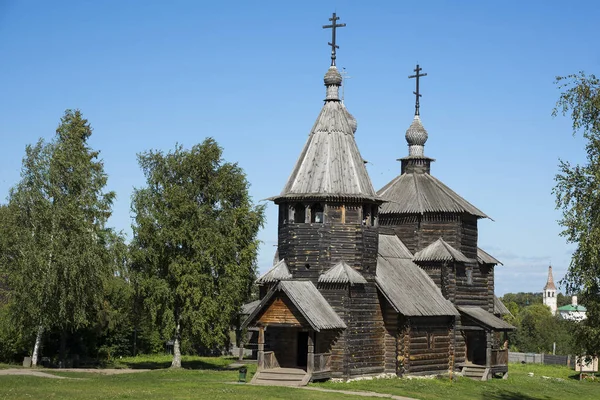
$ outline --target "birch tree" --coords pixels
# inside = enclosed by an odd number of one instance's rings
[[[208,347],[223,345],[227,339],[227,332],[241,305],[248,297],[256,270],[255,263],[259,244],[257,233],[263,222],[264,207],[253,205],[248,192],[249,185],[242,170],[237,164],[226,162],[222,159],[222,150],[213,139],[206,139],[203,143],[186,150],[178,145],[173,152],[149,151],[139,155],[138,159],[147,181],[145,187],[134,190],[132,205],[135,221],[133,226],[132,259],[140,295],[144,298],[144,304],[153,321],[160,327],[165,338],[174,340],[173,368],[181,367],[181,338],[187,338]]]
[[[576,246],[565,281],[568,292],[574,293],[581,292],[582,301],[588,309],[587,320],[578,326],[577,338],[582,351],[588,354],[600,354],[600,176],[600,80],[593,75],[587,75],[581,72],[567,77],[557,77],[557,83],[562,91],[553,115],[561,114],[570,116],[572,120],[573,135],[582,134],[586,142],[585,146],[586,162],[580,165],[573,165],[566,161],[560,161],[554,192],[557,206],[563,213],[563,218],[559,221],[563,228],[562,235]]]
[[[5,228],[10,236],[10,241],[2,255],[7,271],[7,278],[15,322],[23,329],[34,329],[36,334],[32,360],[36,365],[43,333],[50,329],[58,329],[61,333],[61,360],[65,355],[66,335],[70,331],[86,326],[91,322],[102,299],[104,281],[111,272],[110,240],[112,232],[105,227],[115,194],[111,192],[104,192],[107,180],[99,153],[88,146],[87,142],[92,133],[91,127],[80,111],[66,110],[52,142],[46,143],[41,140],[34,146],[27,146],[21,172],[21,180],[10,192],[8,205],[11,223]]]

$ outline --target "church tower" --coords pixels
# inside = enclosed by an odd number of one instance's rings
[[[543,289],[543,304],[549,307],[553,315],[555,315],[557,311],[557,299],[556,297],[557,289],[554,282],[552,271],[552,266],[549,266],[547,282]]]

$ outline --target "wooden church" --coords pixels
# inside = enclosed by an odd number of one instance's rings
[[[408,156],[401,159],[401,173],[378,191],[374,190],[355,140],[357,122],[339,98],[342,76],[336,67],[336,28],[343,26],[334,13],[327,28],[332,28],[332,62],[324,77],[326,99],[288,180],[280,194],[271,198],[278,207],[278,250],[274,266],[257,280],[261,299],[249,305],[243,326],[258,331],[258,370],[252,381],[260,383],[306,384],[310,380],[337,378],[344,379],[385,374],[412,375],[462,372],[476,379],[487,379],[495,374],[507,375],[508,352],[502,334],[514,328],[499,317],[508,311],[494,295],[494,269],[500,262],[478,247],[477,221],[488,216],[430,174],[432,159],[423,154],[428,135],[419,117],[419,78],[425,75],[417,65],[415,77],[417,83],[415,116],[406,133]]]

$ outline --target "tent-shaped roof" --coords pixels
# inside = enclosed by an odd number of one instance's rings
[[[438,239],[414,255],[413,261],[418,262],[467,262],[472,261],[461,252],[450,245],[441,238]]]
[[[459,306],[457,307],[460,312],[465,314],[473,320],[478,324],[483,326],[487,328],[491,328],[495,330],[512,330],[516,329],[515,327],[506,322],[492,314],[486,311],[480,307],[472,306]]]
[[[477,248],[477,260],[479,264],[492,264],[496,265],[498,264],[503,265],[501,262],[491,255],[480,248]]]
[[[367,172],[364,161],[355,142],[353,127],[355,122],[349,120],[349,114],[339,99],[338,91],[341,84],[341,77],[336,67],[332,65],[325,77],[325,81],[327,88],[327,99],[310,133],[307,141],[284,188],[279,196],[272,197],[271,200],[306,198],[334,198],[379,200]]]
[[[464,213],[473,215],[479,218],[489,218],[486,214],[471,204],[439,180],[427,173],[404,173],[394,179],[376,193],[388,202],[381,205],[380,214],[418,214],[442,212],[453,213]]]
[[[556,291],[557,289],[554,282],[552,271],[552,267],[550,266],[549,266],[547,283],[546,284],[543,289],[544,291],[547,290],[552,290]]]
[[[394,235],[380,235],[380,241],[379,254],[377,263],[376,282],[379,289],[397,312],[406,316],[450,316],[458,314],[451,302],[445,299],[441,291],[425,271],[410,260],[410,254],[403,244],[399,238]],[[402,258],[397,255],[408,252],[408,257]]]
[[[268,271],[256,280],[256,283],[260,284],[271,283],[292,278],[292,274],[291,274],[287,265],[283,259],[278,262]]]
[[[358,272],[344,261],[340,261],[340,262],[330,269],[325,273],[319,276],[318,281],[320,283],[339,283],[362,284],[366,284],[367,282],[365,278]]]
[[[331,329],[342,329],[347,328],[345,324],[318,290],[311,281],[282,281],[266,294],[259,304],[243,323],[242,328],[246,327],[254,321],[261,313],[274,295],[279,292],[283,292],[289,299],[310,325],[310,327],[316,331]]]

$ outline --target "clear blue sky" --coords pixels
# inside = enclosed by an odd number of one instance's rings
[[[388,1],[369,2],[331,1],[34,1],[0,0],[0,198],[4,199],[18,178],[25,146],[41,137],[51,139],[61,116],[66,108],[80,108],[95,129],[90,146],[101,151],[109,178],[109,188],[118,194],[110,224],[131,236],[130,199],[133,188],[145,184],[135,154],[150,149],[171,150],[177,142],[189,147],[212,135],[225,149],[225,159],[238,162],[246,170],[255,201],[280,193],[322,105],[325,94],[322,79],[329,65],[329,32],[321,29],[334,10],[348,26],[339,30],[338,68],[345,67],[351,77],[345,87],[346,105],[359,121],[356,139],[376,190],[400,173],[397,158],[408,154],[404,135],[414,112],[413,80],[406,79],[418,61],[429,75],[422,80],[421,117],[430,137],[424,152],[437,160],[431,172],[494,219],[479,221],[479,245],[505,263],[496,270],[496,293],[542,290],[550,261],[558,281],[565,273],[573,247],[560,238],[552,191],[559,157],[574,162],[584,161],[583,140],[571,136],[569,119],[550,117],[559,92],[553,84],[554,76],[578,72],[599,73],[600,57],[597,47],[599,3],[595,1]],[[276,207],[269,204],[266,227],[261,231],[260,271],[270,267],[276,241]]]

